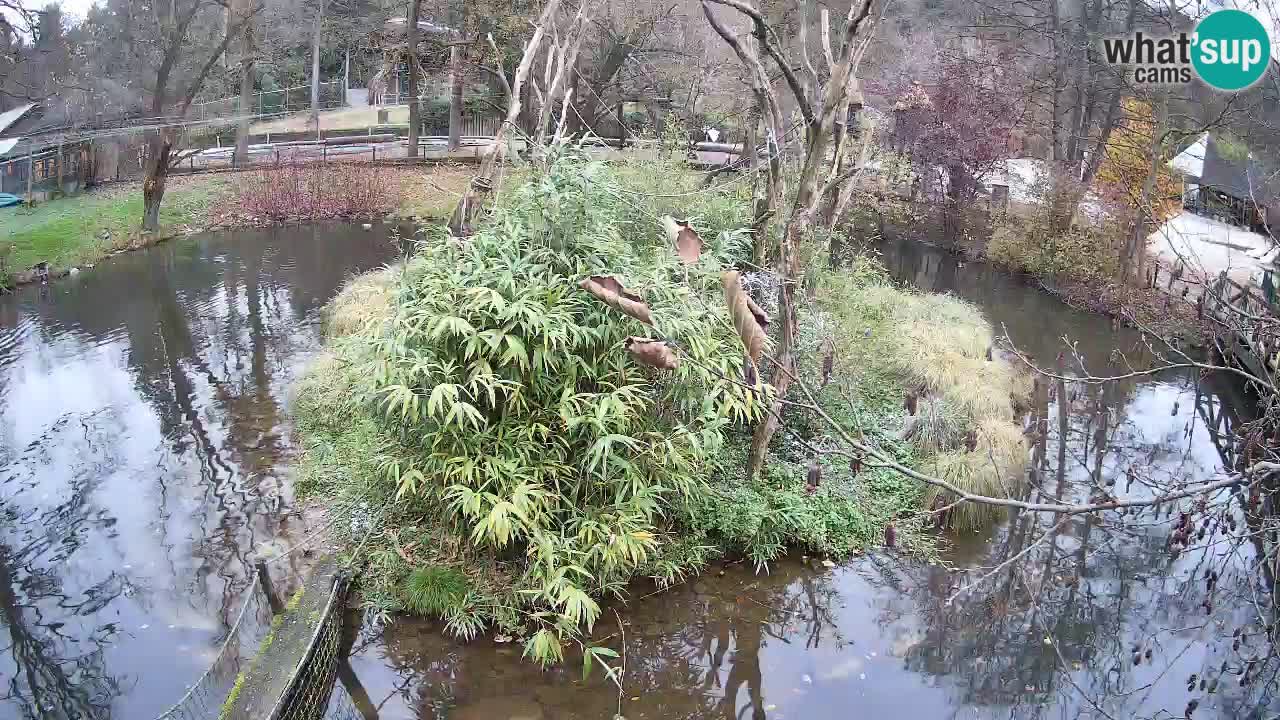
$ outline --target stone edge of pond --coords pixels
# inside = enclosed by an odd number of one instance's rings
[[[265,720],[276,717],[285,696],[294,689],[312,656],[318,633],[328,612],[333,612],[336,596],[340,601],[335,605],[340,612],[345,603],[341,601],[349,587],[337,558],[331,555],[322,560],[288,601],[281,613],[274,616],[268,633],[261,643],[248,668],[239,674],[218,715],[219,720]]]

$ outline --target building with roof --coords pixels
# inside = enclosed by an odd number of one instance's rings
[[[1184,206],[1188,211],[1224,223],[1262,233],[1280,233],[1273,225],[1280,225],[1280,165],[1275,159],[1267,160],[1255,154],[1245,145],[1225,135],[1205,132],[1168,163],[1182,177]]]
[[[46,116],[44,103],[29,103],[0,113],[0,192],[25,197],[31,202],[38,202],[60,194],[74,193],[91,182],[94,175],[94,144],[89,138],[69,136],[62,116]]]

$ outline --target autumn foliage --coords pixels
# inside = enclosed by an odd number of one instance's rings
[[[1106,153],[1097,175],[1097,184],[1102,196],[1116,206],[1135,211],[1142,207],[1145,184],[1152,167],[1152,150],[1156,123],[1150,104],[1130,98],[1123,101],[1124,118],[1112,133],[1106,145]],[[1151,202],[1150,215],[1153,222],[1160,223],[1177,214],[1181,206],[1181,186],[1169,169],[1165,158],[1161,157],[1157,163],[1157,174]]]
[[[919,165],[947,169],[952,197],[963,197],[976,188],[976,183],[992,172],[1014,153],[1014,130],[1022,114],[1020,95],[998,71],[1005,61],[995,54],[983,53],[977,56],[946,56],[941,59],[936,80],[925,84],[913,83],[899,92],[895,111],[899,113],[898,122],[910,125],[908,147],[903,147]]]

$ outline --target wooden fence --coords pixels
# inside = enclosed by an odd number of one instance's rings
[[[91,143],[86,141],[45,148],[37,152],[0,162],[0,192],[39,199],[73,193],[92,182],[94,173],[93,150]]]
[[[1280,314],[1275,304],[1256,286],[1242,284],[1230,278],[1224,271],[1207,286],[1199,304],[1201,316],[1215,321],[1220,348],[1259,378],[1268,378],[1276,368],[1276,355],[1280,350],[1280,325],[1276,321]]]

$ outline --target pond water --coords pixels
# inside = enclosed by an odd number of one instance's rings
[[[489,636],[466,645],[446,638],[436,622],[400,618],[384,628],[353,613],[352,650],[330,708],[329,718],[495,720],[645,718],[815,720],[826,718],[1273,717],[1278,706],[1271,693],[1277,668],[1263,627],[1271,621],[1265,574],[1257,572],[1253,543],[1226,540],[1219,527],[1245,520],[1232,506],[1212,518],[1207,540],[1175,556],[1166,541],[1191,499],[1178,507],[1064,520],[1023,514],[982,535],[953,538],[945,566],[918,563],[883,549],[830,569],[814,559],[789,558],[759,573],[741,564],[717,565],[698,580],[662,592],[633,586],[630,603],[604,613],[596,635],[625,656],[621,690],[598,672],[584,681],[579,662],[544,671],[521,659],[519,643],[499,643]],[[1248,401],[1230,381],[1169,370],[1158,376],[1056,392],[1048,407],[1027,499],[1085,501],[1106,487],[1130,495],[1155,494],[1172,479],[1209,479],[1225,465],[1221,432],[1237,423]],[[1138,333],[1114,330],[1106,318],[1075,312],[1054,298],[982,263],[967,263],[931,247],[887,242],[877,248],[894,277],[925,290],[954,293],[975,303],[1024,350],[1051,364],[1069,337],[1087,368],[1102,374],[1116,346],[1136,365],[1151,361]],[[1212,572],[1217,584],[1207,592],[1205,577]]]
[[[953,539],[947,566],[920,564],[883,550],[832,568],[797,557],[773,564],[764,574],[740,564],[716,565],[700,579],[662,592],[638,585],[629,604],[607,612],[598,626],[599,639],[624,652],[623,692],[598,673],[584,681],[577,663],[546,671],[521,660],[519,646],[485,637],[467,645],[447,639],[433,622],[403,619],[383,628],[353,612],[350,656],[341,666],[330,718],[394,719],[709,718],[768,720],[868,717],[1182,717],[1194,698],[1196,717],[1270,717],[1274,676],[1252,544],[1212,540],[1172,557],[1165,541],[1179,511],[1168,507],[1159,513],[1070,520],[1016,516],[990,533]],[[287,543],[309,532],[289,490],[288,386],[319,345],[319,310],[349,274],[382,264],[398,252],[384,233],[324,227],[235,233],[187,239],[115,258],[76,276],[0,298],[0,718],[151,718],[175,701],[209,664],[246,588],[250,553],[264,543]],[[1127,493],[1154,492],[1171,478],[1209,478],[1224,465],[1221,438],[1211,430],[1236,423],[1247,402],[1234,386],[1213,376],[1171,372],[1110,386],[1060,392],[1050,407],[1030,498],[1084,499],[1110,480]],[[930,291],[952,291],[976,303],[1024,349],[1049,361],[1069,336],[1088,366],[1100,372],[1116,345],[1145,363],[1140,335],[1113,332],[1107,319],[1082,314],[1000,272],[912,243],[879,248],[895,277]],[[1202,577],[1211,570],[1220,576],[1211,596]],[[1011,557],[1013,572],[987,571]],[[1244,519],[1224,512],[1213,525]]]
[[[301,537],[308,525],[294,505],[285,468],[290,449],[285,407],[291,382],[320,344],[319,310],[350,274],[378,266],[399,253],[384,233],[337,226],[223,233],[180,240],[112,258],[70,277],[0,297],[0,718],[149,720],[176,701],[190,683],[208,667],[245,589],[249,554],[262,543]]]

